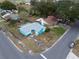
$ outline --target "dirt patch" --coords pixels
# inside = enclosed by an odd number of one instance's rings
[[[41,50],[41,48],[35,44],[36,43],[32,40],[27,38],[25,39],[22,40],[22,41],[28,49],[33,51],[34,52],[40,52]]]
[[[75,47],[74,47],[73,51],[78,57],[79,55],[79,41],[78,39],[75,43]]]

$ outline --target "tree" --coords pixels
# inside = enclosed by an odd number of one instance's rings
[[[48,2],[40,1],[41,2],[37,2],[37,4],[33,6],[31,10],[33,11],[33,14],[39,15],[43,17],[47,17],[49,15],[53,15],[55,13],[56,7],[52,1],[52,3]]]
[[[35,5],[36,4],[36,0],[32,0],[30,1],[31,5]]]
[[[63,20],[67,20],[74,21],[76,17],[77,16],[79,15],[76,15],[75,11],[76,13],[75,7],[76,9],[75,4],[75,3],[71,1],[60,1],[56,3],[57,5],[57,10],[56,10],[59,15]]]
[[[79,3],[77,3],[72,7],[71,12],[70,18],[72,19],[70,19],[71,21],[77,19],[78,21],[79,17]]]
[[[2,2],[0,7],[3,9],[8,10],[16,9],[16,5],[15,5],[12,3],[8,1],[4,1],[3,4]]]
[[[39,15],[43,17],[47,17],[49,15],[55,15],[56,17],[56,15],[62,18],[64,22],[65,20],[65,22],[68,21],[74,22],[76,20],[74,19],[79,19],[79,3],[76,3],[72,1],[68,0],[67,1],[65,0],[62,1],[58,1],[54,3],[52,2],[43,2],[45,1],[35,2],[38,4],[33,5],[32,10],[31,8],[32,11],[30,12],[34,15]],[[49,0],[51,1],[53,0]]]

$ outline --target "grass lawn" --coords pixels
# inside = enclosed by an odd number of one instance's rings
[[[61,27],[55,27],[51,29],[50,28],[50,32],[47,32],[37,37],[37,39],[43,41],[45,44],[45,46],[49,47],[53,44],[54,44],[57,39],[65,32],[65,29]]]
[[[61,27],[56,27],[51,30],[58,36],[62,35],[65,31],[66,30]]]
[[[75,42],[76,44],[74,48],[73,51],[78,57],[79,55],[79,40],[78,40]]]
[[[36,45],[34,41],[27,38],[25,39],[22,40],[22,41],[25,45],[25,46],[34,52],[40,52],[41,50],[41,48],[40,47]]]

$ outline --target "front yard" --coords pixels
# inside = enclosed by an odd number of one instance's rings
[[[60,27],[55,27],[51,29],[50,30],[49,32],[45,32],[45,33],[37,37],[38,42],[40,39],[43,43],[44,41],[44,45],[46,48],[50,47],[54,42],[55,44],[55,42],[65,31],[65,29],[59,26]],[[42,48],[43,48],[43,47],[42,46]]]

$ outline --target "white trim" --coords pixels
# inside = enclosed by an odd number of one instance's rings
[[[44,59],[48,59],[42,54],[39,55]]]
[[[15,46],[13,47],[16,47],[18,51],[20,51],[22,53],[24,52],[19,48],[18,48],[14,42],[9,38],[11,37],[7,37],[10,42]],[[6,35],[4,31],[3,33],[5,35]]]
[[[44,20],[43,18],[38,18],[40,19],[35,20],[41,22],[43,24],[49,24],[45,21]]]

